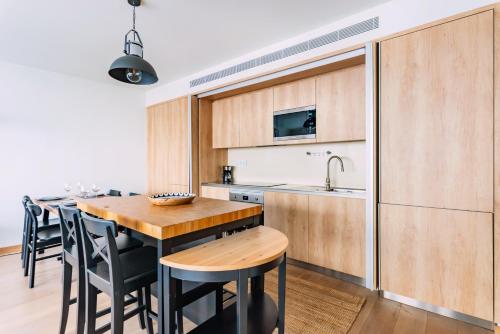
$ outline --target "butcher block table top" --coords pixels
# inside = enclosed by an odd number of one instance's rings
[[[190,204],[175,206],[158,206],[151,204],[145,195],[126,197],[107,197],[87,199],[76,199],[78,208],[85,212],[89,213],[104,219],[113,220],[120,225],[161,240],[174,237],[188,233],[262,214],[262,205],[204,198],[197,198]]]

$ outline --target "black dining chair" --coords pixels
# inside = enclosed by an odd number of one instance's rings
[[[131,196],[136,196],[141,195],[139,193],[131,192],[129,192],[128,195]]]
[[[55,257],[60,257],[62,253],[58,253],[41,257],[37,257],[37,252],[43,251],[50,248],[56,247],[61,245],[61,233],[59,225],[43,225],[39,226],[38,218],[42,213],[42,209],[37,205],[29,202],[27,205],[29,216],[27,227],[26,250],[24,261],[24,276],[28,276],[29,272],[29,288],[33,288],[35,278],[36,262]]]
[[[23,229],[21,247],[21,258],[22,268],[25,268],[26,264],[25,258],[27,250],[27,242],[28,234],[31,233],[31,230],[28,230],[28,223],[30,218],[30,214],[28,210],[28,203],[33,203],[31,199],[28,195],[24,195],[22,199],[22,203],[24,211],[24,216]],[[57,224],[57,218],[49,219],[48,213],[44,212],[43,218],[42,225],[46,225]]]
[[[125,253],[119,254],[115,237],[117,236],[117,226],[115,222],[92,217],[81,212],[81,232],[83,244],[86,284],[86,334],[102,333],[110,329],[115,334],[122,334],[124,321],[142,312],[146,320],[146,327],[148,334],[153,334],[152,318],[155,316],[151,309],[151,284],[157,281],[157,252],[156,248],[149,246],[134,249]],[[96,304],[98,291],[102,291],[111,298],[111,322],[96,329]],[[139,300],[139,307],[124,313],[124,295],[135,291],[141,291],[143,300]],[[103,243],[96,241],[93,236],[104,237]]]
[[[59,333],[64,334],[66,329],[70,305],[76,303],[77,305],[77,334],[83,334],[85,322],[85,273],[83,247],[82,237],[80,229],[80,212],[77,208],[60,205],[58,209],[59,213],[62,239],[63,257],[63,282],[62,307]],[[119,253],[123,253],[143,246],[143,242],[122,233],[119,233],[115,240],[117,247]],[[78,277],[77,284],[77,297],[70,300],[73,267],[77,270]],[[128,305],[138,300],[142,300],[142,293],[140,293],[137,298],[129,298],[126,303]],[[140,317],[140,325],[143,330],[145,327],[145,317]],[[99,245],[105,242],[104,238],[94,239]],[[105,311],[100,311],[101,316],[107,313]]]
[[[110,189],[107,194],[109,196],[118,196],[116,197],[122,196],[121,191],[112,189]]]

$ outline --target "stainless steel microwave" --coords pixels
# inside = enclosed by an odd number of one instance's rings
[[[273,116],[274,134],[274,141],[305,139],[316,139],[316,108],[315,104],[310,106],[278,111],[275,111]]]

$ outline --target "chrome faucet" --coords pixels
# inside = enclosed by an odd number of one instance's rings
[[[332,159],[336,159],[339,161],[341,169],[341,172],[344,172],[343,160],[339,156],[335,155],[329,158],[327,162],[327,174],[325,184],[325,190],[328,191],[333,191],[333,189],[335,188],[331,187],[330,176],[330,163]]]

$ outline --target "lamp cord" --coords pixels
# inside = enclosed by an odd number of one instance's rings
[[[133,28],[135,31],[135,20],[136,16],[135,11],[135,6],[133,6]]]

